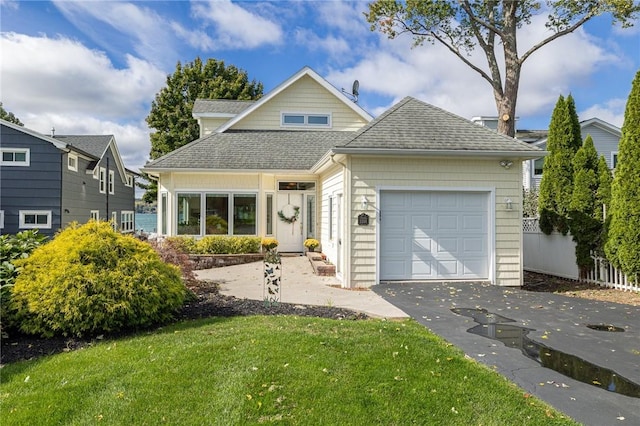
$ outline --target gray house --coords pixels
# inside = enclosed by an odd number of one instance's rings
[[[121,232],[134,232],[135,197],[134,180],[137,174],[125,168],[113,135],[100,135],[48,136],[0,119],[0,233],[7,234],[37,228],[42,234],[53,236],[55,232],[72,222],[86,223],[89,219],[111,220]]]

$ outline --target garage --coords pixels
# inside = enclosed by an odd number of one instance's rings
[[[488,280],[490,273],[490,235],[489,192],[464,191],[380,191],[380,281],[399,280]]]

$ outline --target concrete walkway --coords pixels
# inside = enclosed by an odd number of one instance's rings
[[[610,370],[640,386],[640,307],[595,301],[552,294],[523,291],[519,289],[467,283],[453,283],[409,284],[392,283],[377,285],[372,289],[435,333],[461,349],[465,354],[497,371],[529,393],[538,397],[584,425],[602,426],[609,425],[640,425],[640,398],[622,395],[571,378],[549,368],[543,367],[540,362],[550,365],[556,360],[561,360],[561,365],[571,365],[574,370],[583,369],[588,380],[602,381],[613,387],[600,370],[590,370],[581,360]],[[483,327],[471,317],[452,312],[452,308],[467,310],[483,309],[502,318],[497,318],[501,323],[525,327],[530,330],[526,337],[539,344],[580,359],[557,358],[542,351],[532,351],[533,358],[526,357],[520,348],[504,346],[503,342],[467,332],[473,328],[477,331]],[[603,324],[620,327],[624,332],[601,331],[591,329],[586,326]],[[498,327],[488,325],[483,333],[499,335]],[[526,339],[516,334],[514,347]]]
[[[340,288],[340,282],[334,277],[323,277],[315,275],[312,267],[306,256],[282,256],[282,267],[281,302],[345,308],[364,313],[372,317],[392,319],[401,318],[408,318],[407,314],[371,290],[352,290]],[[263,262],[245,264],[195,271],[198,278],[210,280],[220,283],[220,292],[226,295],[255,300],[264,300]]]

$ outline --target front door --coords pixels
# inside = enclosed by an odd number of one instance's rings
[[[302,252],[304,249],[303,245],[304,239],[304,226],[306,215],[303,200],[303,193],[295,192],[281,192],[277,194],[277,200],[276,207],[277,211],[276,220],[276,237],[279,243],[278,251],[283,252]]]

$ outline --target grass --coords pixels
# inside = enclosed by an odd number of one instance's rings
[[[459,425],[566,425],[575,423],[528,395],[496,373],[464,356],[461,352],[413,321],[391,322],[377,320],[345,321],[287,316],[273,317],[253,316],[185,322],[126,339],[101,342],[90,348],[8,365],[1,369],[0,412],[3,425],[100,424],[243,425],[252,424],[341,425],[406,425],[410,424]]]

